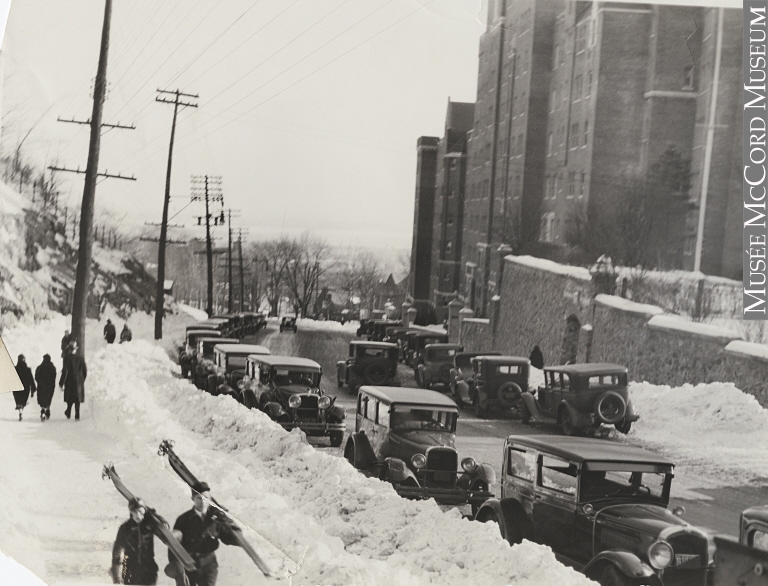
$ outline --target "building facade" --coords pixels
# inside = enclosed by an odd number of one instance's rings
[[[430,285],[435,196],[437,165],[437,149],[440,138],[423,136],[417,140],[417,169],[414,214],[413,235],[411,258],[411,287],[409,294],[415,299],[430,300]]]

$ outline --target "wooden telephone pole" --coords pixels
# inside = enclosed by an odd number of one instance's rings
[[[156,97],[156,101],[174,105],[173,117],[170,141],[162,219],[158,249],[158,266],[155,313],[155,339],[162,339],[162,324],[164,313],[165,267],[165,259],[169,201],[170,203],[170,191],[173,149],[177,116],[179,107],[197,107],[196,104],[180,101],[181,96],[198,99],[198,95],[182,93],[178,89],[174,91],[156,90],[162,94],[171,94],[175,96],[173,102],[160,96]]]
[[[207,260],[207,277],[208,283],[206,311],[209,317],[213,314],[213,258],[212,243],[210,229],[210,221],[213,216],[215,225],[224,224],[224,214],[223,209],[220,215],[214,217],[210,212],[210,202],[223,202],[223,195],[221,189],[221,177],[209,176],[192,176],[192,191],[197,194],[192,196],[191,201],[205,201],[206,250]],[[202,217],[198,217],[198,224],[201,223]]]

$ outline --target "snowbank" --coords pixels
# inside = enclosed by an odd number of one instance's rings
[[[179,304],[175,304],[178,310],[188,315],[198,321],[203,321],[208,319],[208,314],[204,311],[185,304]]]
[[[637,303],[617,296],[602,294],[598,294],[595,298],[595,302],[602,305],[638,315],[650,317],[663,314],[664,310],[659,307],[654,305]]]
[[[768,346],[761,344],[739,340],[734,340],[725,347],[725,352],[744,357],[751,357],[768,360]]]
[[[525,255],[521,256],[509,255],[505,257],[505,261],[545,271],[586,281],[591,281],[591,276],[589,270],[583,267],[574,266],[557,263],[549,260]]]
[[[297,327],[303,330],[316,331],[327,331],[340,332],[355,333],[359,326],[359,321],[347,321],[343,325],[339,322],[331,320],[317,320],[306,318],[297,318]]]

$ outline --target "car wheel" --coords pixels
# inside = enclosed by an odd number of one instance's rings
[[[521,402],[522,390],[519,385],[513,382],[509,382],[500,386],[497,391],[497,399],[502,407],[502,408],[509,409],[517,408]]]
[[[382,362],[372,362],[364,369],[364,380],[367,384],[374,385],[382,385],[386,383],[389,377],[389,370],[388,365]]]
[[[630,586],[631,582],[613,565],[608,564],[603,567],[598,579],[599,586]]]
[[[343,441],[344,433],[343,431],[332,431],[329,436],[330,438],[330,445],[333,447],[339,447]]]
[[[570,412],[567,408],[561,408],[559,416],[559,421],[561,429],[564,435],[571,436],[575,434],[576,429],[573,422]]]
[[[594,409],[595,415],[603,422],[607,424],[615,424],[623,420],[626,414],[626,402],[621,395],[614,391],[606,391],[597,398]]]
[[[631,428],[632,423],[625,420],[625,419],[620,422],[616,424],[615,425],[616,430],[623,434],[628,434]]]

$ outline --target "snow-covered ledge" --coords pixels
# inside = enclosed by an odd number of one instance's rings
[[[577,279],[591,283],[591,276],[587,268],[560,264],[549,260],[530,256],[521,256],[507,255],[504,261],[527,267]]]
[[[650,319],[647,325],[651,329],[659,331],[675,331],[692,335],[708,337],[726,344],[734,340],[741,340],[741,335],[733,330],[719,326],[689,321],[678,316],[670,315],[656,315]]]
[[[728,343],[724,350],[727,354],[738,357],[757,359],[768,364],[768,346],[762,344],[749,342],[741,340],[735,340]]]
[[[637,317],[641,317],[646,319],[650,319],[655,316],[664,314],[664,310],[659,307],[654,305],[637,303],[627,299],[616,296],[604,294],[598,294],[595,298],[595,303],[607,307],[619,310]]]
[[[463,323],[475,323],[479,324],[488,325],[490,324],[490,320],[486,318],[464,318],[466,319],[462,319]]]

